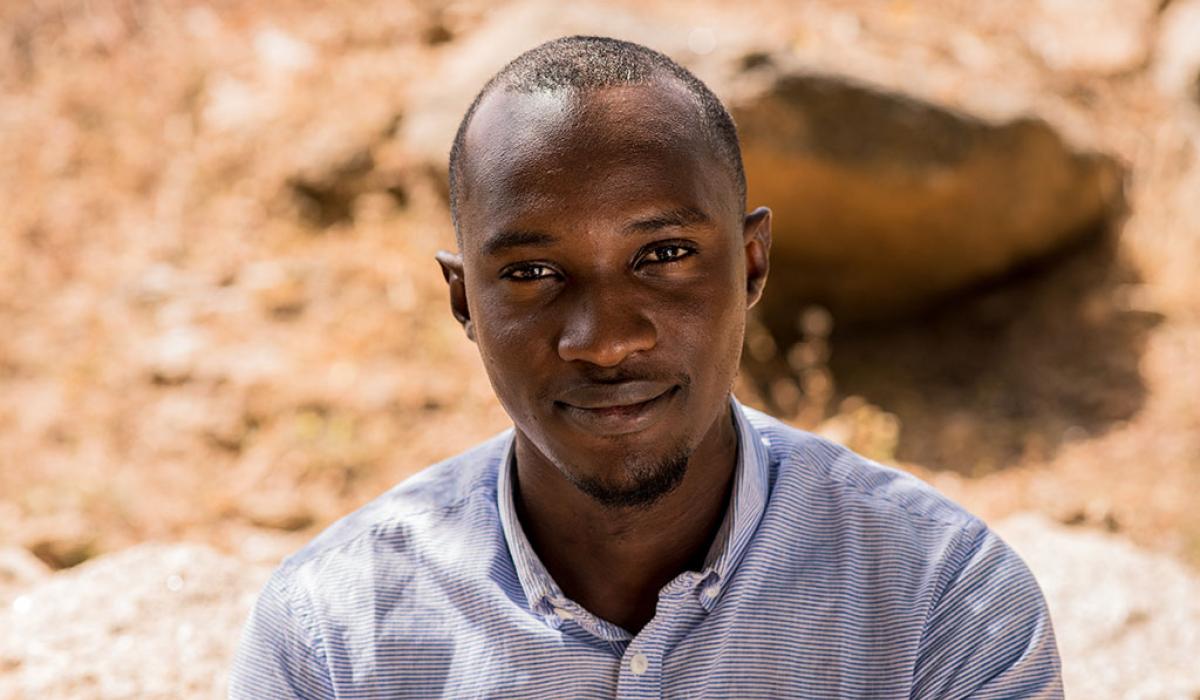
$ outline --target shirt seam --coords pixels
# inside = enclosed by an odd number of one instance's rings
[[[860,484],[834,476],[828,466],[822,467],[819,462],[815,464],[811,463],[806,450],[792,449],[796,465],[807,470],[816,468],[821,470],[821,481],[832,487],[840,487],[858,499],[867,502],[885,502],[901,510],[910,516],[937,525],[953,527],[966,528],[977,519],[964,511],[959,512],[957,517],[943,517],[916,510],[909,504],[890,496],[871,491]],[[906,472],[884,465],[851,452],[838,443],[828,443],[835,446],[841,452],[835,459],[843,459],[849,457],[860,460],[871,468],[894,473],[897,478],[911,479],[921,486],[928,487],[926,483]],[[827,442],[822,438],[806,431],[798,431],[805,434],[808,440]],[[779,459],[781,465],[789,460]]]
[[[364,539],[374,539],[382,531],[399,523],[402,518],[436,513],[440,514],[453,509],[480,495],[477,489],[473,488],[468,492],[447,503],[414,510],[406,510],[402,513],[393,514],[380,521],[374,523],[367,529],[345,540],[297,561],[285,563],[284,569],[288,574],[311,564],[316,566]],[[487,479],[478,479],[480,483],[486,484]]]
[[[297,594],[290,578],[282,581],[283,602],[289,614],[297,620],[309,639],[311,647],[321,662],[321,667],[327,686],[333,691],[332,667],[329,660],[324,637],[316,631],[312,615],[298,605]]]
[[[949,517],[942,517],[915,510],[908,504],[893,497],[870,492],[864,489],[860,485],[845,481],[827,477],[826,482],[833,486],[851,491],[853,496],[858,500],[869,502],[883,502],[891,505],[912,517],[933,525],[966,529],[974,522],[974,518],[966,514],[959,518]]]
[[[951,556],[944,559],[942,565],[938,567],[935,580],[939,581],[937,589],[931,597],[925,613],[917,646],[918,658],[929,632],[929,624],[942,601],[958,579],[973,553],[977,551],[990,531],[981,521],[975,520],[961,528],[954,539],[966,542],[966,546],[960,546]],[[943,573],[950,571],[944,582],[940,581]],[[974,535],[970,536],[971,525],[977,527]],[[916,665],[914,661],[913,675],[915,681]]]

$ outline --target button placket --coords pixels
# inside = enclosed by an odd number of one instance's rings
[[[621,698],[660,698],[662,690],[662,676],[661,655],[646,645],[629,645],[621,661],[621,671],[617,696]]]

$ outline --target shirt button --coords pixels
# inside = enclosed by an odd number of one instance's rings
[[[637,653],[632,658],[630,662],[630,669],[635,676],[642,676],[647,671],[649,664],[648,660],[645,655],[641,653]]]
[[[704,595],[710,598],[716,598],[720,591],[720,587],[715,584],[707,586],[704,590]]]
[[[562,608],[556,608],[555,611],[556,615],[561,619],[565,621],[568,620],[573,620],[575,616],[572,612]]]

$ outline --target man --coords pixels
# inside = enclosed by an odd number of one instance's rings
[[[439,253],[454,315],[477,346],[498,397],[515,428],[419,474],[332,527],[280,567],[262,593],[245,632],[231,682],[233,698],[702,697],[1061,698],[1055,638],[1041,594],[1023,563],[981,522],[916,480],[743,407],[731,397],[747,311],[758,300],[767,276],[771,214],[761,207],[746,215],[744,177],[734,124],[703,83],[664,56],[638,45],[595,37],[570,37],[545,44],[517,58],[486,85],[464,118],[451,153],[451,201],[460,253]]]

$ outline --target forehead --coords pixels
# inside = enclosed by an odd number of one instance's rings
[[[736,208],[736,182],[721,162],[705,132],[697,100],[676,80],[663,80],[644,85],[626,85],[581,91],[565,90],[535,93],[492,91],[480,104],[465,135],[465,155],[459,183],[459,211],[465,246],[484,229],[531,219],[585,218],[590,222],[635,215],[638,209],[687,206],[704,209],[714,220],[727,214],[731,204]]]

